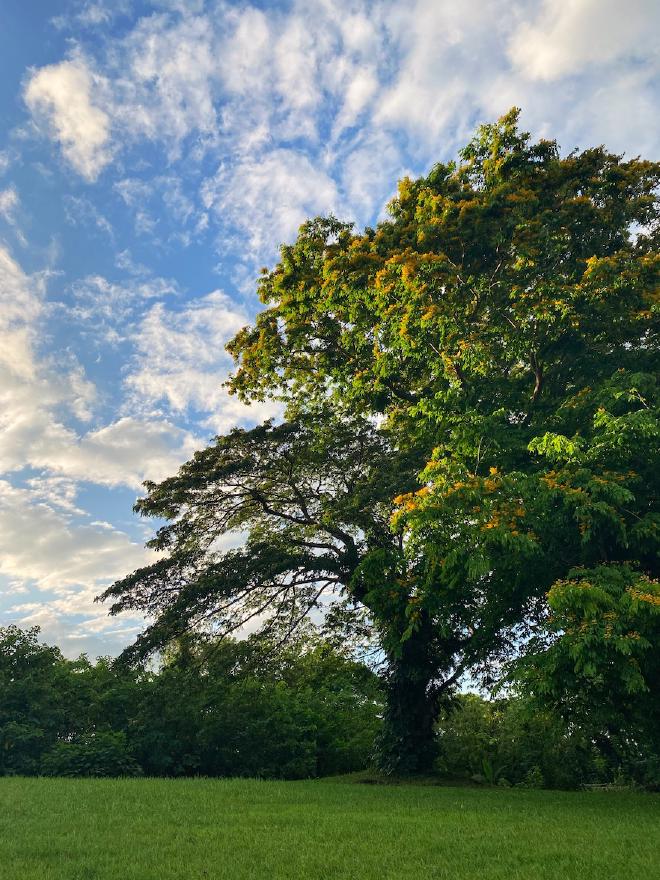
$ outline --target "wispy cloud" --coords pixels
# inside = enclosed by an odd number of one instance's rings
[[[67,423],[91,421],[99,392],[71,353],[57,356],[39,352],[40,324],[46,318],[42,278],[27,276],[5,248],[0,248],[0,394],[4,403],[0,419],[0,470],[7,472],[29,467],[51,474],[108,486],[123,485],[137,488],[146,477],[159,478],[173,470],[193,452],[197,440],[191,432],[163,420],[143,420],[126,416],[82,433]],[[137,284],[137,288],[145,297],[166,292],[162,278]],[[115,292],[110,284],[108,294],[121,301],[125,291]],[[101,289],[108,283],[96,278],[92,283],[102,282]]]
[[[228,394],[223,384],[227,378],[231,362],[224,348],[226,343],[247,321],[247,316],[222,292],[216,291],[192,302],[180,311],[169,310],[162,303],[153,306],[140,325],[135,335],[136,355],[134,367],[125,380],[131,395],[126,404],[130,409],[141,408],[151,412],[162,405],[170,415],[195,413],[199,421],[214,432],[220,432],[239,424],[244,424],[279,414],[279,406],[268,403],[249,407]]]
[[[68,194],[63,197],[63,205],[67,222],[74,226],[82,226],[88,230],[93,229],[104,235],[112,242],[115,238],[115,232],[109,220],[94,204],[89,198]]]
[[[13,225],[15,222],[15,213],[19,203],[19,198],[15,186],[11,186],[4,190],[0,190],[0,216],[4,218],[7,222]]]
[[[658,33],[660,29],[660,7],[655,0],[631,0],[624,5],[618,0],[545,0],[529,21],[521,21],[509,45],[509,55],[517,67],[530,79],[555,80],[581,73],[592,66],[600,67],[623,60],[650,64],[656,71],[660,56],[658,45]]]
[[[409,4],[355,0],[338,5],[323,0],[265,8],[255,4],[201,3],[160,3],[160,12],[135,19],[133,27],[69,60],[32,72],[25,98],[36,115],[46,116],[52,134],[73,166],[91,181],[112,159],[147,143],[161,147],[170,166],[185,165],[187,181],[175,173],[121,177],[115,187],[133,211],[138,234],[187,245],[211,222],[221,247],[248,235],[251,260],[273,259],[275,243],[290,237],[304,215],[335,210],[364,222],[382,207],[385,181],[408,167],[418,171],[451,154],[480,120],[498,115],[515,103],[524,107],[524,121],[539,134],[556,134],[571,146],[610,139],[613,149],[647,150],[658,136],[652,120],[660,115],[657,87],[658,57],[654,34],[660,24],[659,6],[651,0],[632,0],[625,8],[616,0],[544,0],[540,2],[417,0]],[[164,230],[160,218],[166,215],[180,231]],[[87,4],[85,15],[96,15],[96,4]],[[160,212],[149,200],[162,198]]]
[[[75,322],[84,325],[77,330],[91,331],[97,340],[115,344],[125,338],[130,332],[130,324],[144,309],[148,301],[175,294],[179,291],[174,280],[139,274],[125,283],[112,282],[100,275],[88,276],[73,283],[70,288],[73,298],[73,304],[67,309],[69,317]],[[124,256],[120,255],[119,260],[122,266],[128,267]]]
[[[43,122],[53,138],[59,142],[64,156],[77,172],[89,181],[94,181],[106,165],[111,161],[110,126],[110,115],[97,104],[93,92],[94,86],[100,83],[99,77],[93,74],[82,57],[40,68],[32,73],[27,83],[24,94],[26,104],[38,122]]]
[[[299,151],[279,149],[251,159],[245,159],[236,165],[222,165],[214,176],[203,183],[202,194],[204,206],[214,213],[227,231],[223,246],[233,251],[238,250],[236,236],[240,237],[243,247],[248,246],[246,256],[252,257],[254,261],[264,260],[274,252],[281,241],[292,240],[299,226],[307,217],[335,212],[342,213],[342,200],[337,184],[330,175]]]

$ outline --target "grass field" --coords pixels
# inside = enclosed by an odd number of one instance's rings
[[[626,793],[560,793],[543,791],[344,784],[333,782],[263,782],[247,780],[66,780],[0,778],[0,879],[7,880],[149,880],[176,878],[262,878],[386,880],[390,878],[502,880],[560,878],[564,880],[648,880],[660,877],[660,796]]]

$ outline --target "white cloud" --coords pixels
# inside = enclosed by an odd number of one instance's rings
[[[114,183],[114,188],[126,205],[130,207],[136,207],[150,199],[153,192],[153,186],[137,178],[124,178]]]
[[[104,337],[106,341],[115,343],[124,338],[127,331],[125,325],[129,318],[142,309],[146,301],[178,293],[177,285],[172,279],[144,276],[128,283],[119,284],[99,275],[90,275],[71,284],[71,291],[76,302],[69,310],[70,315],[78,322],[91,323],[95,334]],[[123,258],[122,265],[129,266]]]
[[[342,106],[334,125],[334,134],[336,139],[345,129],[354,125],[360,115],[365,109],[379,90],[379,82],[375,71],[367,67],[363,67],[358,69],[351,75],[346,88]]]
[[[72,358],[64,358],[59,365],[61,369],[56,372],[50,371],[51,361],[41,359],[36,350],[39,322],[44,315],[43,291],[43,278],[39,276],[27,276],[5,248],[0,246],[0,424],[0,469],[15,468],[23,463],[32,443],[38,442],[44,431],[55,429],[54,409],[63,404],[78,418],[88,418],[90,405],[95,397],[95,389],[86,379],[80,365]]]
[[[37,626],[41,629],[40,637],[43,642],[57,645],[67,657],[73,658],[85,653],[93,657],[102,656],[116,656],[126,644],[133,640],[144,626],[144,618],[124,615],[110,618],[105,609],[94,602],[96,591],[73,588],[67,591],[62,590],[60,598],[48,599],[44,593],[39,597],[39,601],[23,602],[9,607],[3,614],[6,623],[13,623],[23,628]],[[12,594],[17,594],[21,591],[30,592],[16,584],[12,590]]]
[[[109,24],[118,17],[129,15],[131,10],[131,0],[112,0],[111,5],[104,0],[100,2],[77,2],[73,1],[67,14],[59,15],[51,19],[51,23],[60,30],[71,30],[79,26],[91,29],[97,29]]]
[[[79,433],[66,426],[64,419],[89,420],[97,391],[73,358],[46,357],[37,345],[41,324],[47,315],[42,277],[26,275],[5,248],[0,247],[0,471],[18,471],[17,479],[26,478],[23,487],[0,479],[0,577],[9,580],[5,593],[34,597],[34,587],[45,592],[43,599],[4,609],[2,621],[11,620],[23,626],[42,625],[45,637],[71,646],[71,654],[85,648],[115,652],[137,632],[142,622],[134,618],[120,622],[108,618],[105,610],[93,605],[93,597],[110,581],[149,561],[154,557],[120,528],[107,523],[90,521],[78,500],[80,481],[106,486],[128,486],[137,490],[145,478],[161,479],[175,471],[200,444],[191,433],[167,421],[124,417],[104,426]],[[37,472],[26,476],[27,467]]]
[[[75,518],[81,512],[71,503],[74,497],[65,481],[59,485],[54,479],[49,486],[31,485],[29,489],[16,487],[0,479],[0,579],[9,582],[2,590],[3,594],[23,600],[3,608],[3,623],[13,622],[23,627],[40,626],[44,640],[60,644],[68,655],[76,655],[83,650],[116,654],[143,626],[143,619],[133,616],[108,617],[106,609],[94,603],[95,597],[110,582],[154,560],[155,554],[134,541],[123,531],[106,523],[84,523]]]
[[[467,0],[460,4],[440,0],[418,0],[410,5],[392,4],[380,8],[388,35],[392,74],[373,100],[373,114],[363,127],[373,135],[383,129],[392,135],[419,173],[435,161],[454,157],[456,149],[466,142],[479,122],[493,120],[515,105],[523,108],[523,123],[534,135],[555,138],[567,149],[602,143],[616,151],[657,155],[660,96],[657,86],[659,57],[655,35],[660,25],[660,6],[650,0],[634,0],[625,6],[616,0],[546,0],[541,4],[512,4],[502,0]],[[380,81],[385,82],[381,64]]]
[[[219,60],[225,99],[222,107],[223,135],[221,142],[229,144],[240,153],[248,153],[278,141],[303,139],[316,146],[321,143],[326,128],[338,114],[334,127],[335,137],[354,122],[376,92],[378,82],[377,67],[387,56],[382,39],[378,40],[381,15],[376,6],[371,9],[364,2],[346,2],[340,5],[318,0],[314,2],[294,2],[285,15],[273,10],[265,12],[250,5],[225,11]]]
[[[181,178],[173,174],[155,176],[148,182],[138,178],[125,178],[114,184],[114,189],[126,206],[132,210],[136,233],[154,238],[157,230],[161,233],[161,237],[188,246],[196,238],[204,233],[208,225],[208,216],[205,211],[201,211],[193,192],[187,191]]]
[[[117,254],[115,261],[117,268],[124,270],[134,277],[147,277],[151,274],[149,268],[144,264],[135,261],[129,249],[126,249]]]
[[[314,108],[320,103],[322,96],[317,69],[318,62],[323,53],[323,42],[328,39],[328,34],[316,27],[309,27],[310,22],[295,15],[290,18],[276,42],[274,48],[275,87],[278,94],[295,111]]]
[[[235,166],[222,165],[216,175],[203,185],[203,199],[206,207],[213,210],[225,228],[234,228],[254,260],[272,259],[280,243],[293,240],[301,223],[309,217],[331,213],[341,213],[341,197],[336,184],[327,171],[312,162],[306,155],[293,150],[279,149],[252,159],[245,159]]]
[[[102,170],[111,160],[112,154],[110,146],[110,115],[95,102],[94,88],[99,82],[99,78],[94,76],[83,59],[79,58],[43,67],[32,72],[24,92],[26,104],[36,119],[45,121],[53,137],[59,141],[65,158],[88,181],[94,181]]]
[[[91,657],[118,655],[125,646],[132,641],[144,627],[144,619],[126,615],[110,618],[104,608],[94,604],[94,595],[90,592],[77,592],[74,602],[61,599],[26,603],[10,608],[5,614],[6,621],[24,628],[36,626],[40,628],[40,638],[44,643],[57,645],[65,656],[73,659],[84,653]]]
[[[643,59],[650,55],[658,58],[658,34],[660,30],[660,6],[656,0],[629,0],[625,4],[619,0],[544,0],[541,10],[534,21],[523,21],[514,34],[509,47],[510,57],[525,75],[533,79],[552,80],[579,73],[591,65],[603,65],[625,57],[629,59]]]
[[[227,377],[231,361],[224,348],[227,341],[249,320],[224,293],[216,291],[190,303],[182,311],[167,310],[163,304],[156,304],[145,317],[135,338],[138,353],[135,368],[127,377],[126,384],[132,394],[128,406],[148,408],[164,403],[173,414],[181,414],[191,410],[200,414],[206,426],[218,431],[278,414],[280,408],[272,404],[246,406],[228,394],[223,384]]]
[[[218,60],[224,86],[230,93],[255,96],[270,87],[271,72],[269,64],[263,62],[270,54],[272,42],[271,29],[266,13],[250,6],[241,9],[227,10],[227,32]]]
[[[396,193],[396,182],[406,174],[415,175],[404,162],[403,156],[395,137],[389,132],[376,130],[357,137],[342,154],[339,162],[341,186],[347,203],[351,206],[356,217],[361,220],[369,220],[376,214],[382,219],[386,205]],[[374,161],[374,156],[378,156],[378,162]]]
[[[33,320],[41,313],[43,288],[39,278],[28,278],[6,248],[0,245],[0,295],[2,306],[0,313],[0,328],[5,328],[16,322],[28,322]]]
[[[414,0],[409,4],[350,0],[338,5],[325,0],[294,0],[287,9],[173,1],[158,4],[164,11],[137,18],[124,35],[109,38],[94,49],[96,75],[80,56],[34,72],[25,93],[31,106],[45,108],[53,132],[77,169],[91,180],[110,159],[111,149],[124,150],[146,138],[164,147],[171,165],[184,157],[189,169],[209,154],[222,159],[222,168],[242,171],[271,160],[279,148],[300,153],[319,171],[335,178],[337,156],[347,154],[347,143],[337,143],[359,124],[363,141],[391,134],[418,170],[451,154],[472,133],[475,123],[506,111],[514,103],[521,104],[538,134],[548,122],[560,140],[580,135],[581,143],[591,142],[608,129],[588,109],[602,88],[615,96],[607,114],[615,131],[633,130],[632,152],[653,140],[637,134],[641,127],[634,114],[646,107],[657,117],[658,99],[652,85],[658,58],[655,35],[660,25],[660,5],[651,0],[545,0],[512,4],[506,0]],[[169,169],[155,188],[169,195],[168,215],[176,222],[201,229],[206,221],[188,191],[168,189]],[[136,224],[140,235],[163,233],[156,214],[137,202]],[[589,72],[597,67],[601,76],[585,79],[576,91],[564,88],[546,92],[543,83]],[[106,18],[103,4],[85,3],[77,17]],[[190,228],[177,239],[186,246],[195,235]],[[632,79],[641,97],[632,108],[626,100],[634,95]],[[581,126],[576,122],[580,113],[590,118]]]
[[[166,420],[152,420],[130,417],[123,417],[108,425],[88,432],[79,437],[72,432],[62,430],[46,433],[29,449],[29,459],[33,465],[74,480],[82,480],[108,486],[125,486],[138,489],[145,479],[161,480],[175,472],[200,446],[200,440],[187,431]]]
[[[40,319],[44,317],[42,279],[27,276],[4,248],[0,247],[0,471],[13,471],[27,466],[74,480],[84,480],[107,486],[125,485],[137,488],[145,478],[160,479],[172,472],[193,453],[199,442],[191,433],[165,420],[145,420],[127,417],[81,433],[67,426],[65,419],[90,420],[97,397],[97,389],[86,377],[81,365],[71,356],[58,359],[41,354],[36,347]],[[101,278],[92,278],[88,284],[109,297],[108,311],[120,309],[127,290],[110,284]],[[130,291],[133,296],[158,296],[171,290],[162,278],[137,283]]]
[[[17,240],[23,247],[27,247],[27,241],[19,224],[17,215],[20,208],[20,201],[16,187],[12,185],[4,190],[0,190],[0,215],[11,228]]]
[[[6,248],[0,245],[0,367],[13,377],[30,378],[35,375],[35,364],[33,350],[33,335],[32,324],[41,313],[43,292],[40,280],[28,278]]]
[[[0,373],[0,400],[4,407],[0,419],[0,470],[7,472],[29,467],[37,469],[46,475],[58,475],[74,481],[85,481],[104,486],[126,486],[137,489],[145,479],[162,479],[173,472],[199,448],[200,440],[188,431],[164,419],[123,417],[107,425],[80,433],[66,426],[56,415],[64,403],[66,412],[83,417],[88,416],[89,396],[95,389],[81,377],[82,388],[76,389],[76,372],[46,381],[40,373],[32,381],[7,382],[7,376]]]
[[[183,143],[193,132],[211,142],[216,138],[218,123],[214,98],[219,74],[217,34],[209,16],[200,15],[202,4],[159,3],[172,11],[142,16],[122,38],[110,38],[93,47],[85,58],[80,52],[67,60],[31,72],[24,94],[28,107],[37,121],[45,121],[52,137],[60,142],[65,157],[82,176],[93,182],[117,152],[144,138],[166,145],[170,161],[180,158]],[[128,11],[125,4],[116,4],[112,10],[100,3],[89,3],[74,15],[60,17],[55,22],[62,27],[104,25]],[[185,11],[185,15],[172,14],[178,9]]]
[[[0,215],[9,223],[13,225],[15,222],[15,212],[19,202],[18,193],[13,185],[4,190],[0,190]]]
[[[503,0],[465,0],[461,3],[418,0],[409,6],[393,4],[385,13],[386,25],[396,61],[396,73],[379,97],[374,114],[375,124],[408,137],[407,150],[418,160],[428,161],[431,155],[436,159],[449,152],[473,132],[475,111],[481,108],[481,88],[506,64],[502,52],[511,22],[511,5]]]
[[[99,3],[87,3],[83,8],[76,16],[76,21],[85,26],[97,27],[112,21],[113,14],[106,5]]]
[[[110,241],[114,241],[115,233],[111,223],[89,198],[66,194],[63,200],[64,209],[67,222],[74,226],[83,227],[88,230],[94,228],[105,235]]]
[[[50,476],[37,476],[26,480],[26,485],[30,490],[33,503],[43,502],[55,509],[59,509],[68,513],[84,516],[85,511],[78,507],[76,501],[78,494],[78,485],[68,477]]]
[[[213,81],[218,69],[214,30],[205,16],[189,16],[174,23],[167,14],[143,18],[120,46],[114,86],[116,97],[115,113],[117,121],[129,135],[167,142],[172,159],[180,156],[181,142],[194,131],[210,135],[216,131],[217,120],[213,97]]]
[[[65,514],[57,511],[42,502],[36,502],[29,490],[14,487],[4,480],[0,480],[0,573],[13,579],[34,581],[41,589],[58,591],[72,586],[92,585],[116,578],[144,563],[153,556],[119,530],[84,524],[73,525]]]

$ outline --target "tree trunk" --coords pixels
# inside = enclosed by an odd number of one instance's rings
[[[390,667],[386,683],[386,705],[382,730],[376,745],[376,762],[378,769],[387,774],[398,775],[425,774],[431,771],[436,754],[434,725],[437,717],[437,701],[431,690],[431,684],[435,676],[435,668],[428,658],[428,640],[417,633],[402,644],[400,652],[390,660]]]

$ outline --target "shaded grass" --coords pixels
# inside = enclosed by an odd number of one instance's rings
[[[250,780],[81,780],[0,778],[0,877],[4,880],[140,880],[205,878],[315,880],[395,880],[425,878],[497,880],[555,880],[629,880],[660,878],[660,797],[633,793],[575,793],[401,785],[356,785],[325,782],[262,782]]]

